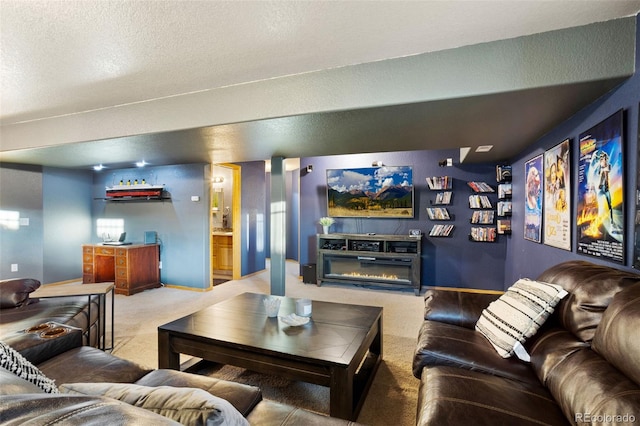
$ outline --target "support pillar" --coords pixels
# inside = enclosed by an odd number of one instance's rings
[[[286,272],[285,268],[286,246],[286,190],[284,157],[271,157],[270,205],[270,231],[271,239],[270,243],[271,295],[285,296],[285,282]]]

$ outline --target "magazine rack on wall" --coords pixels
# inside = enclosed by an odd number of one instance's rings
[[[469,241],[480,242],[495,242],[497,237],[497,230],[495,226],[486,226],[489,225],[494,225],[495,211],[493,208],[493,204],[488,194],[492,194],[496,192],[491,186],[484,182],[469,181],[468,185],[474,193],[469,196],[469,208],[474,210],[470,219],[471,224],[476,226],[471,226],[469,237]]]
[[[435,199],[429,202],[435,206],[446,206],[451,204],[452,196],[453,195],[452,186],[453,179],[449,176],[436,176],[426,178],[427,184],[430,191],[437,191]],[[447,207],[428,207],[427,213],[430,220],[434,221],[445,222],[453,220],[453,216],[449,211]],[[450,237],[455,225],[451,223],[443,223],[441,224],[434,224],[429,233],[429,237]]]
[[[511,165],[498,165],[496,168],[496,180],[498,184],[498,192],[497,215],[499,218],[497,221],[497,230],[498,234],[511,235],[512,193],[512,180]]]

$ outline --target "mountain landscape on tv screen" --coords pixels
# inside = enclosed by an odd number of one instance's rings
[[[329,210],[330,216],[333,210],[334,216],[366,216],[370,215],[381,216],[412,216],[412,187],[396,185],[383,188],[378,192],[368,192],[356,190],[341,192],[331,188],[328,189]]]
[[[383,166],[379,167],[344,169],[327,169],[327,187],[328,215],[335,217],[385,217],[390,218],[413,217],[413,199],[412,166]]]

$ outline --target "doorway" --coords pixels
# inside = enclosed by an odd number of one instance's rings
[[[210,284],[214,286],[232,279],[239,279],[241,275],[241,259],[240,246],[241,224],[240,218],[241,204],[241,181],[240,177],[241,167],[233,164],[214,164],[211,169],[210,202]]]

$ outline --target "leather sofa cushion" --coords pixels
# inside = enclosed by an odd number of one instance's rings
[[[529,383],[539,382],[532,371],[526,364],[515,358],[502,358],[484,336],[472,329],[434,321],[424,321],[419,333],[417,346],[413,361],[413,373],[416,378],[421,378],[423,366],[451,366]]]
[[[258,403],[262,398],[262,394],[259,388],[239,383],[183,372],[173,370],[161,369],[149,373],[134,383],[145,386],[161,386],[186,387],[203,389],[211,394],[224,399],[234,406],[245,417]]]
[[[43,390],[34,384],[16,375],[5,369],[0,367],[0,395],[7,395],[29,393],[44,393]]]
[[[263,400],[252,411],[247,418],[250,424],[255,425],[290,425],[319,426],[358,425],[355,422],[344,420],[338,418],[325,416],[291,406],[268,400]]]
[[[561,263],[550,268],[539,276],[537,280],[561,285],[570,294],[559,303],[550,321],[556,321],[583,341],[590,342],[593,338],[597,327],[605,310],[616,293],[629,286],[640,282],[640,275],[580,260]]]
[[[546,385],[567,418],[579,423],[579,416],[588,414],[593,417],[631,414],[637,416],[640,411],[640,388],[632,381],[599,355],[589,348],[582,348],[567,355],[547,373]]]
[[[179,388],[166,386],[150,387],[133,384],[115,383],[74,383],[61,385],[59,390],[63,393],[76,394],[92,396],[104,396],[122,401],[128,404],[148,410],[176,421],[186,426],[191,425],[202,425],[249,426],[247,420],[228,402],[201,389],[193,388]]]
[[[529,352],[531,356],[531,365],[541,383],[546,386],[548,377],[557,365],[573,355],[576,352],[589,347],[589,343],[583,342],[571,333],[564,329],[558,328],[553,328],[542,332],[536,336],[529,347]]]
[[[132,383],[151,371],[133,362],[116,357],[93,347],[84,346],[67,351],[38,365],[39,369],[46,375],[55,380],[58,385],[65,383],[94,382],[107,382]]]
[[[499,298],[501,294],[493,294],[457,291],[452,291],[432,289],[426,292],[424,298],[425,304],[424,319],[434,321],[456,325],[473,329],[483,310],[492,302]]]
[[[29,303],[29,294],[39,288],[41,284],[38,280],[27,278],[17,278],[15,279],[9,279],[0,281],[0,309],[12,308],[21,306]]]
[[[63,424],[67,426],[101,426],[105,425],[114,426],[145,425],[163,426],[168,425],[176,426],[180,424],[167,418],[143,409],[135,407],[113,399],[104,397],[70,396],[58,394],[22,394],[18,395],[3,396],[0,406],[0,417],[5,424],[16,425],[28,424],[37,425],[46,425]]]
[[[453,367],[441,367],[423,369],[418,398],[417,425],[491,425],[565,425],[569,423],[547,390],[538,383],[525,383]]]
[[[635,285],[618,292],[605,312],[601,322],[596,330],[592,345],[593,349],[640,386],[640,285]]]

